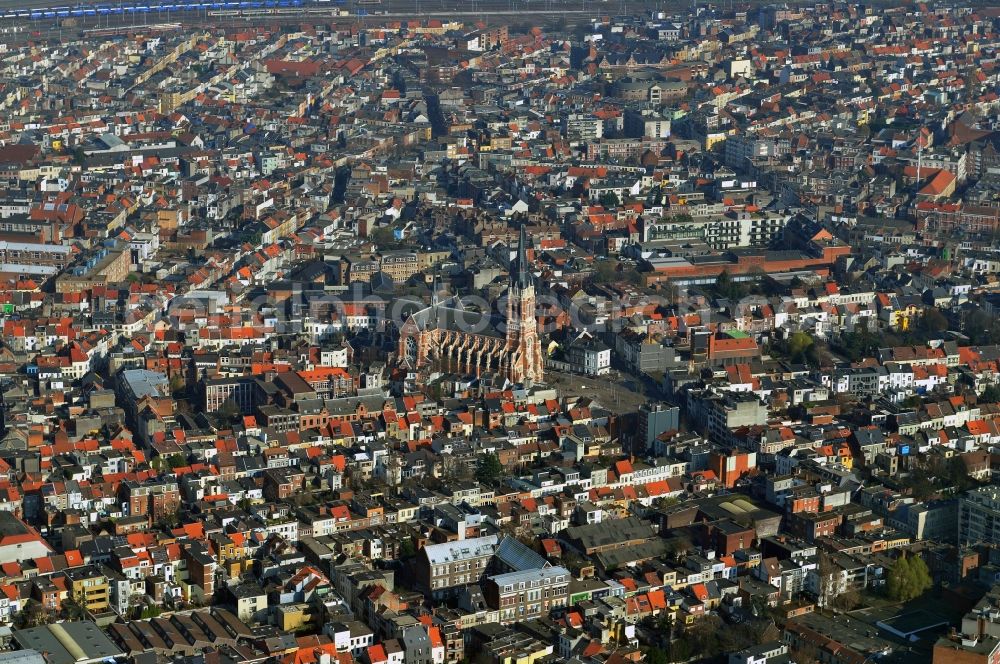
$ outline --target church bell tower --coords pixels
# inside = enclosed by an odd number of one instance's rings
[[[506,337],[507,377],[512,383],[529,385],[543,379],[543,360],[536,316],[536,307],[534,282],[527,261],[527,239],[525,226],[521,225],[516,257],[510,271],[511,282],[507,294]]]

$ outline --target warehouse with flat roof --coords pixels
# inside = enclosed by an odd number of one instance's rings
[[[88,664],[124,654],[93,621],[80,621],[57,623],[24,630],[13,630],[14,641],[22,648],[44,653],[49,664]]]

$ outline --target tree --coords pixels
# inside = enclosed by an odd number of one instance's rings
[[[726,625],[718,616],[706,615],[691,626],[685,627],[684,631],[670,645],[669,660],[675,662],[688,660],[695,655],[706,660],[713,659],[724,653],[739,651],[753,644],[756,636],[755,630],[744,624],[744,629]]]
[[[724,270],[718,276],[714,285],[714,291],[719,296],[733,301],[737,301],[747,296],[756,286],[745,282],[735,282],[728,271]]]
[[[612,190],[601,195],[598,200],[602,206],[609,209],[616,208],[620,205],[620,201],[617,195]]]
[[[497,481],[503,472],[503,467],[498,456],[494,453],[487,453],[478,460],[475,476],[477,481],[481,484],[491,484]]]
[[[682,533],[677,533],[666,542],[666,551],[672,556],[675,561],[679,561],[683,559],[689,551],[693,550],[694,546],[689,537]]]
[[[903,481],[904,486],[909,488],[913,498],[921,502],[928,500],[936,494],[937,490],[927,472],[920,467],[909,474],[909,476]]]
[[[833,601],[833,606],[842,611],[851,611],[858,607],[864,602],[860,592],[852,589],[838,595]]]
[[[841,569],[837,566],[828,552],[824,550],[820,552],[817,564],[816,573],[819,580],[819,590],[818,605],[822,607],[826,607],[830,605],[840,592]]]
[[[995,385],[991,385],[984,390],[978,399],[982,403],[996,403],[1000,402],[1000,387]]]
[[[303,507],[315,504],[316,503],[316,499],[312,492],[300,490],[292,495],[290,498],[292,504],[298,507]]]
[[[175,512],[165,514],[156,521],[154,525],[158,530],[169,531],[180,525],[180,516]]]
[[[176,395],[180,393],[185,389],[186,385],[184,378],[181,374],[174,374],[170,379],[170,389],[172,394]]]
[[[801,639],[791,646],[789,651],[793,661],[799,664],[811,664],[820,662],[820,656],[821,654],[819,646],[811,640]]]
[[[814,338],[807,333],[799,331],[792,334],[788,341],[788,353],[791,359],[795,360],[797,359],[802,360],[806,359],[808,351],[814,346]]]
[[[937,334],[949,330],[949,320],[936,308],[928,307],[924,309],[921,321],[921,326],[926,333]]]
[[[14,616],[14,626],[23,629],[35,627],[48,623],[58,617],[53,613],[47,612],[41,604],[33,599],[29,599],[23,609]]]
[[[154,605],[150,605],[143,608],[140,613],[141,619],[147,620],[159,616],[161,612],[160,608]]]
[[[395,237],[393,227],[389,226],[384,226],[373,229],[369,235],[369,239],[376,244],[380,248],[392,246],[396,246],[398,243]]]
[[[693,652],[693,648],[687,639],[683,638],[678,638],[670,643],[669,657],[669,661],[676,662],[683,662],[691,659]]]
[[[171,470],[184,467],[188,465],[187,461],[183,454],[178,453],[170,455],[167,459],[167,462]]]
[[[628,283],[633,286],[640,287],[644,285],[644,277],[637,267],[625,272],[625,277]]]
[[[140,619],[142,616],[142,611],[146,604],[146,597],[145,593],[138,592],[134,593],[130,592],[127,601],[127,614],[130,619]]]
[[[238,404],[232,399],[228,399],[221,404],[217,412],[218,417],[227,424],[231,424],[237,421],[241,414],[241,410]]]
[[[887,594],[891,599],[904,602],[909,601],[919,596],[931,586],[933,582],[926,564],[920,556],[912,556],[902,555],[895,562],[890,570],[887,580],[886,587]]]
[[[458,459],[455,455],[447,454],[441,456],[440,465],[439,478],[446,482],[471,479],[472,475],[470,465],[463,459]],[[391,462],[392,461],[386,461],[387,468]],[[394,461],[398,465],[399,461]],[[398,470],[393,467],[393,471]]]
[[[734,286],[731,276],[727,270],[723,270],[716,279],[715,286],[716,291],[721,295],[728,297]]]
[[[949,486],[953,488],[956,492],[963,492],[974,487],[978,482],[969,475],[968,468],[962,456],[957,454],[949,458],[941,464],[938,465],[937,472]]]
[[[865,325],[859,324],[854,331],[844,334],[840,338],[836,349],[851,361],[859,361],[864,358],[872,356],[875,349],[881,345],[881,340],[878,335],[871,333]]]
[[[668,664],[669,661],[668,654],[660,648],[652,646],[647,650],[646,657],[646,662],[649,664]]]
[[[83,592],[80,591],[63,600],[61,604],[61,617],[66,620],[71,621],[76,621],[83,620],[87,616],[86,603],[86,599]]]
[[[613,262],[607,260],[595,261],[593,277],[592,278],[594,282],[604,284],[613,282],[616,278],[615,266]]]
[[[1000,326],[996,325],[996,319],[980,309],[969,313],[964,320],[963,331],[969,338],[973,345],[987,345],[1000,343]]]
[[[655,506],[659,509],[666,509],[680,503],[680,501],[677,497],[672,496],[668,497],[664,497],[658,498],[655,502]]]

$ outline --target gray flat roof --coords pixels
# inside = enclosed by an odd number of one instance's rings
[[[6,263],[0,263],[0,273],[34,274],[39,275],[50,276],[58,274],[59,270],[56,266],[33,265]]]
[[[48,253],[69,254],[71,250],[70,246],[42,243],[31,243],[6,241],[0,240],[0,250],[36,251]]]
[[[5,664],[46,664],[46,660],[39,652],[29,649],[16,651],[0,653],[0,663]]]
[[[5,537],[30,534],[31,530],[21,521],[10,512],[4,511],[0,515],[0,537]]]
[[[102,630],[92,621],[80,621],[59,623],[23,630],[14,630],[13,635],[18,644],[25,648],[48,653],[48,664],[83,664],[121,655],[123,651],[114,644]]]
[[[163,374],[143,369],[128,369],[123,372],[123,378],[128,384],[136,400],[141,399],[146,396],[160,397],[165,395],[169,382]]]

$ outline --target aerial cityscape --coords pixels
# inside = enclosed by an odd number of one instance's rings
[[[848,2],[525,0],[0,0],[0,664],[1000,664],[1000,6],[976,1]]]

